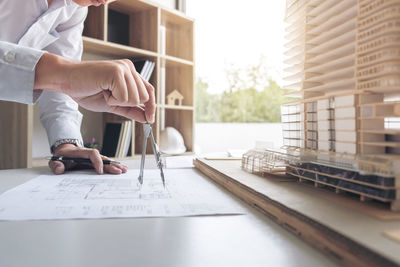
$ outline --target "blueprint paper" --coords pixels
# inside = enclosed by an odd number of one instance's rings
[[[0,195],[0,220],[42,220],[65,219],[113,218],[136,217],[164,217],[233,214],[239,214],[244,212],[237,203],[218,188],[203,177],[194,169],[177,169],[165,170],[166,184],[166,190],[162,184],[159,170],[148,169],[144,170],[144,181],[141,191],[137,179],[139,170],[130,170],[126,173],[121,175],[98,175],[93,172],[72,172],[61,175],[42,175],[10,190]]]

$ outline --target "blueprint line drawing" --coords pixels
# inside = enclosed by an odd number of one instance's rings
[[[0,220],[36,220],[73,219],[143,217],[163,217],[209,215],[238,214],[244,213],[241,207],[229,196],[193,169],[174,169],[166,170],[166,186],[165,189],[160,179],[158,170],[148,169],[142,188],[137,179],[140,170],[129,170],[126,174],[116,175],[98,175],[88,171],[72,172],[61,175],[42,175],[12,189],[0,195]]]

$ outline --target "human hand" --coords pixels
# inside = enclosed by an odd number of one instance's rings
[[[67,93],[83,107],[92,111],[111,112],[143,123],[147,121],[154,122],[155,108],[155,103],[154,88],[151,84],[144,80],[136,70],[131,60],[126,60],[104,61],[96,61],[84,62],[72,65],[69,80],[69,88],[64,92]],[[144,104],[144,108],[140,107],[139,104]],[[87,90],[83,93],[83,89]]]
[[[50,54],[44,54],[36,66],[35,79],[35,88],[40,89],[56,91],[64,93],[73,98],[78,104],[87,109],[100,112],[112,112],[143,123],[147,121],[153,124],[156,110],[155,104],[154,87],[140,76],[133,65],[132,61],[125,59],[121,60],[97,61],[73,62],[61,57]],[[144,108],[140,107],[139,104],[143,104]]]
[[[107,100],[109,92],[104,90],[100,93],[87,97],[77,97],[73,99],[81,106],[89,110],[100,112],[108,112],[120,115],[133,120],[143,123],[148,122],[153,123],[155,119],[155,111],[156,111],[154,87],[148,82],[140,75],[138,74],[139,79],[144,87],[148,95],[148,101],[141,103],[144,107],[138,105],[132,106],[111,105],[107,103]]]
[[[105,156],[101,156],[98,150],[86,148],[78,147],[72,144],[62,144],[56,148],[54,152],[54,156],[62,156],[80,158],[89,158],[93,164],[89,165],[79,164],[70,162],[54,161],[49,160],[49,166],[53,173],[57,174],[61,174],[68,170],[81,167],[93,167],[99,175],[104,173],[104,172],[112,174],[119,174],[127,172],[127,166],[120,164],[103,164],[102,159],[109,159]]]

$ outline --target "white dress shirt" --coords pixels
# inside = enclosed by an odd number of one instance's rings
[[[71,0],[53,0],[49,8],[46,0],[0,0],[0,99],[29,104],[38,102],[41,122],[46,130],[50,146],[60,139],[77,139],[82,142],[80,128],[82,116],[78,109],[78,104],[65,94],[47,91],[33,90],[35,70],[36,65],[44,51],[59,55],[74,60],[80,60],[82,53],[82,37],[83,23],[87,14],[87,8],[79,6]]]

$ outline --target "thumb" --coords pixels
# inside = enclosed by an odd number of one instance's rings
[[[49,166],[53,173],[56,174],[63,174],[65,171],[65,166],[63,162],[59,161],[49,161]]]

